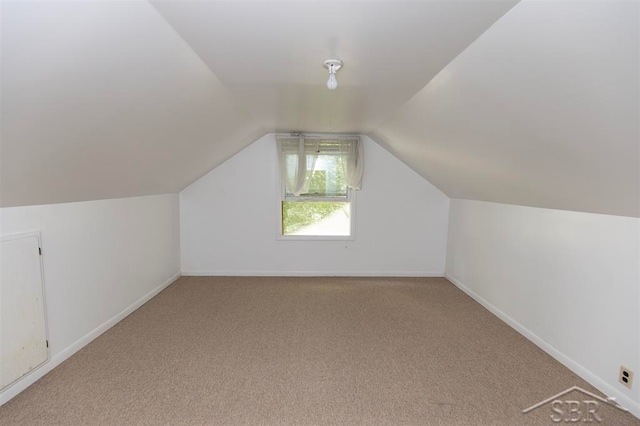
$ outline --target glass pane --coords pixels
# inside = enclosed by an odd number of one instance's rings
[[[307,155],[307,177],[309,184],[308,191],[300,196],[315,196],[346,197],[347,193],[347,187],[344,177],[343,160],[341,156],[337,155],[327,155],[321,154],[316,157],[315,164],[313,163],[314,155]],[[287,170],[289,181],[293,181],[297,159],[295,155],[287,156]],[[286,187],[288,196],[292,193]],[[313,168],[313,172],[309,171]]]
[[[344,202],[293,202],[283,201],[282,207],[283,235],[329,236],[349,236],[351,223],[350,216],[350,203]]]
[[[342,157],[335,155],[318,155],[316,162],[315,167],[310,179],[309,190],[305,195],[314,196],[322,195],[331,196],[346,196],[347,191],[342,164]]]

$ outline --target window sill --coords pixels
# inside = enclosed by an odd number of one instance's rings
[[[278,241],[355,241],[355,236],[323,236],[301,235],[279,235],[277,238]]]

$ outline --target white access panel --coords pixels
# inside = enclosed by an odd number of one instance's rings
[[[41,263],[39,232],[25,233],[0,237],[0,389],[5,388],[47,361],[48,355],[43,277]]]

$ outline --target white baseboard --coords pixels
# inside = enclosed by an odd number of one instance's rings
[[[265,276],[273,277],[271,276],[294,277],[444,277],[444,271],[266,271],[262,270],[256,271],[230,271],[204,270],[184,270],[180,273],[184,276]]]
[[[122,311],[84,336],[79,339],[36,369],[4,390],[0,395],[0,406],[7,402],[45,375],[82,348],[126,317],[167,287],[174,282],[181,276],[180,271],[166,281],[146,294]]]
[[[615,398],[616,402],[626,408],[634,415],[640,418],[640,404],[620,392],[601,378],[569,357],[558,350],[515,320],[496,307],[476,293],[450,274],[445,273],[445,277],[457,287],[468,295],[500,319],[506,323],[558,361],[588,382],[607,396]]]

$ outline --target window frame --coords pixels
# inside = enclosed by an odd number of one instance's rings
[[[286,196],[285,180],[281,174],[280,168],[276,167],[278,195],[277,200],[277,212],[276,216],[277,222],[277,240],[282,241],[355,241],[356,222],[355,220],[356,214],[356,193],[358,192],[347,187],[347,193],[346,198],[340,197]],[[286,201],[293,202],[345,202],[349,203],[350,209],[350,235],[287,235],[283,234],[283,207],[282,203]],[[321,139],[333,140],[341,137],[333,135],[328,137],[322,137]],[[276,148],[276,166],[279,154]]]

